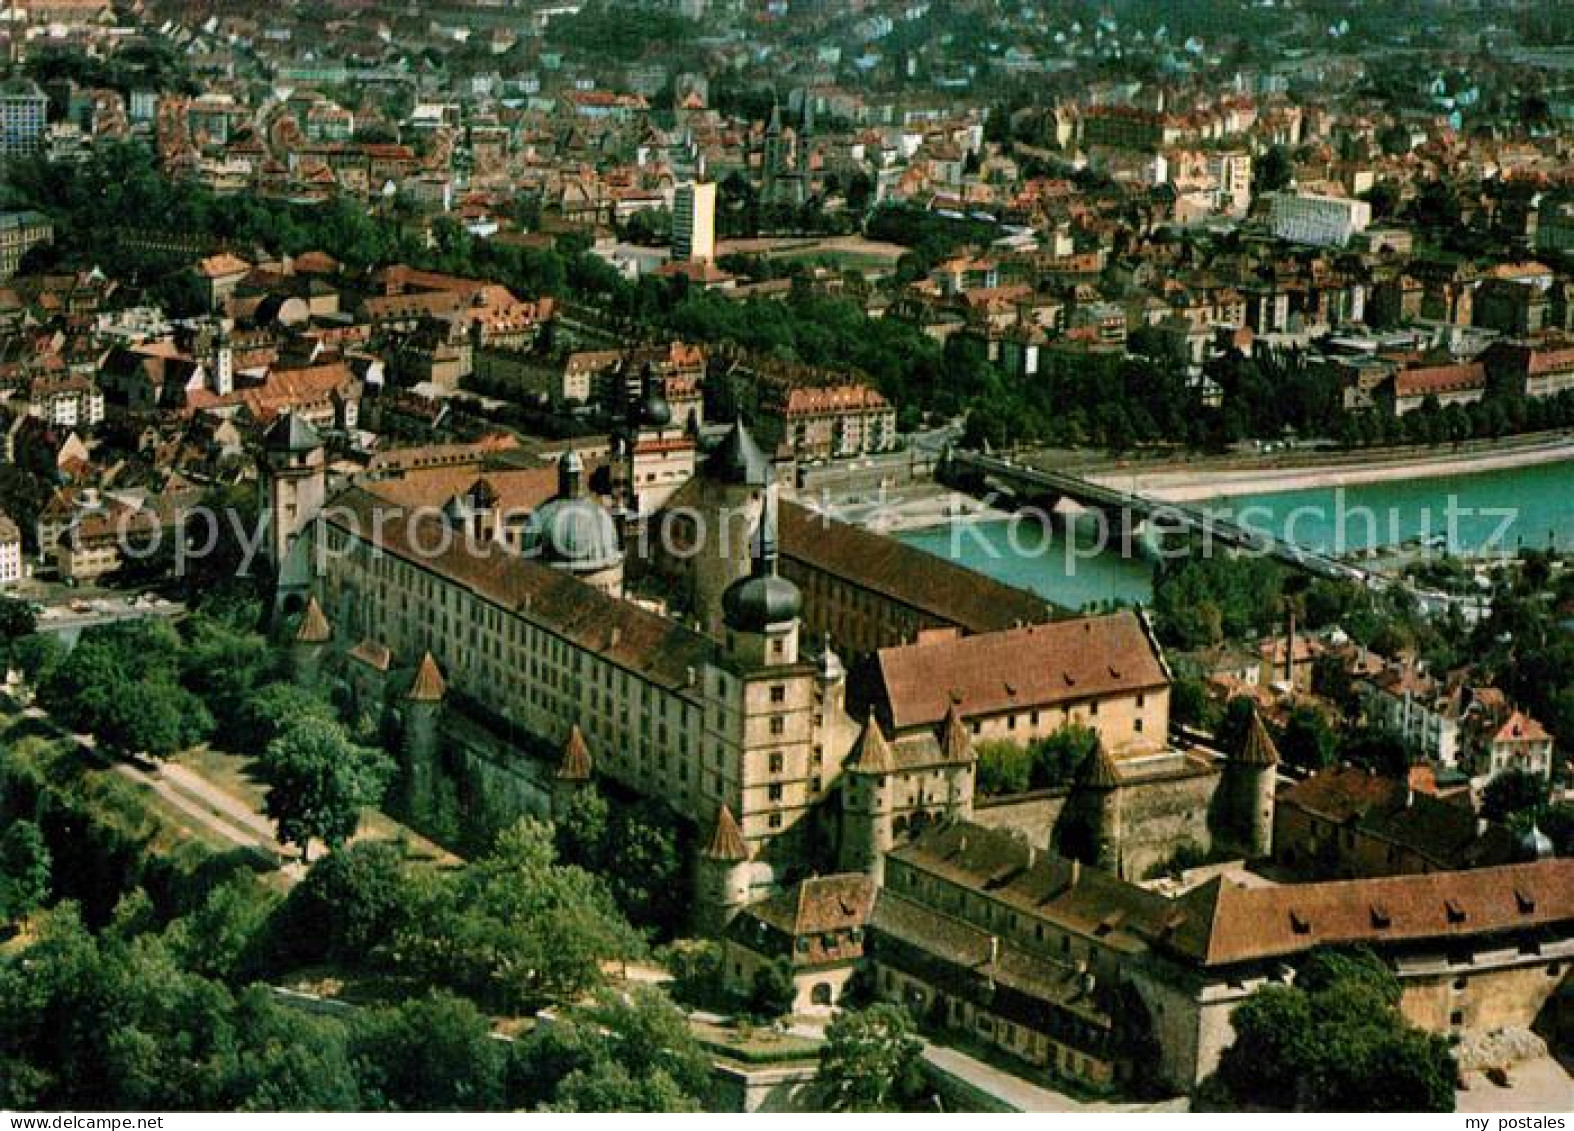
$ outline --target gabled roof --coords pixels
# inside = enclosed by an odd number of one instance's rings
[[[1515,741],[1538,742],[1551,742],[1551,735],[1536,719],[1516,709],[1494,734],[1493,741],[1498,743]]]
[[[724,803],[718,811],[711,837],[701,853],[702,857],[709,860],[739,862],[747,860],[749,856],[748,846],[739,827],[728,806]]]
[[[783,500],[777,510],[783,557],[847,580],[863,588],[971,633],[989,632],[1050,619],[1052,606],[1044,598],[962,567],[949,559]]]
[[[1574,857],[1527,864],[1324,883],[1244,887],[1220,876],[1180,898],[1174,930],[1162,940],[1164,945],[1208,967],[1297,954],[1321,945],[1455,938],[1522,930],[1574,921]]]
[[[888,720],[898,734],[918,726],[935,727],[953,705],[970,719],[1163,688],[1169,682],[1160,655],[1136,615],[1128,611],[1105,616],[1083,618],[883,649],[877,655],[879,693],[889,711]]]

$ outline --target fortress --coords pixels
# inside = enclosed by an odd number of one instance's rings
[[[708,452],[647,394],[601,465],[570,449],[551,466],[499,466],[484,454],[354,477],[329,489],[322,443],[306,422],[282,416],[265,435],[267,536],[298,671],[312,681],[335,672],[365,711],[398,716],[407,807],[417,815],[449,794],[463,817],[550,816],[593,780],[662,802],[694,830],[690,908],[695,932],[728,940],[729,979],[744,987],[772,938],[802,970],[803,1009],[833,1009],[855,965],[869,963],[881,995],[911,1002],[1035,1065],[1103,1087],[1154,1065],[1171,1085],[1187,1089],[1211,1069],[1230,1037],[1228,1012],[1258,984],[1286,976],[1286,958],[1326,941],[1387,944],[1381,917],[1407,924],[1395,959],[1421,1024],[1529,1023],[1561,984],[1574,937],[1564,861],[1514,865],[1518,913],[1489,879],[1471,880],[1472,909],[1427,877],[1254,888],[1220,876],[1176,899],[1135,882],[1163,868],[1182,847],[1218,858],[1263,859],[1271,855],[1278,756],[1261,722],[1228,754],[1171,744],[1168,666],[1140,611],[1060,620],[1042,600],[795,505],[746,427],[737,423]],[[1005,798],[977,797],[977,742],[1035,740],[1073,723],[1093,730],[1100,741],[1067,790]],[[1134,1017],[1159,1048],[1130,1044]],[[1455,954],[1469,954],[1470,971],[1451,978]]]
[[[466,776],[466,795],[485,807],[547,813],[560,781],[559,752],[574,748],[577,775],[600,777],[662,801],[697,830],[695,923],[724,924],[742,905],[804,875],[850,867],[879,877],[885,853],[928,827],[974,815],[975,741],[1018,733],[1025,740],[1076,722],[1099,732],[1105,755],[1079,782],[1062,825],[1095,824],[1096,860],[1118,868],[1128,839],[1121,813],[1160,792],[1210,795],[1227,775],[1210,761],[1167,752],[1169,671],[1138,613],[1057,622],[1048,603],[918,551],[807,511],[785,498],[774,466],[740,423],[706,454],[655,394],[645,395],[601,468],[568,451],[552,469],[496,469],[477,462],[363,477],[329,493],[322,445],[305,421],[283,416],[267,434],[264,453],[270,538],[283,600],[292,611],[312,601],[296,645],[314,671],[333,663],[368,697],[391,696],[405,727],[406,781],[433,781],[443,768]],[[870,674],[860,702],[849,708],[849,666]],[[1055,830],[1033,827],[1027,809],[1015,821],[1048,849]],[[1190,839],[1212,842],[1206,818]]]

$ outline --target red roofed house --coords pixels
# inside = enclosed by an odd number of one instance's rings
[[[1098,731],[1105,749],[1118,757],[1163,750],[1168,733],[1170,676],[1161,654],[1138,613],[1124,611],[1110,615],[1053,622],[971,636],[936,639],[880,650],[875,656],[870,706],[893,739],[937,728],[954,707],[975,741],[1004,740],[1024,744],[1051,735],[1073,723]]]
[[[782,434],[792,446],[798,459],[848,458],[892,450],[897,442],[896,412],[893,406],[878,392],[860,383],[827,387],[802,387],[790,389],[778,411],[782,422]]]
[[[1466,405],[1480,401],[1485,395],[1487,382],[1485,366],[1479,362],[1449,365],[1425,366],[1402,370],[1386,380],[1377,391],[1377,399],[1388,407],[1392,415],[1400,416],[1420,408],[1432,397],[1442,407],[1454,404]]]
[[[1469,769],[1477,784],[1482,785],[1504,772],[1520,771],[1546,778],[1550,777],[1553,757],[1553,737],[1537,720],[1519,710],[1514,710],[1505,718],[1489,715],[1475,715],[1465,734],[1465,751]]]
[[[777,961],[789,967],[795,988],[792,1014],[828,1015],[839,1003],[850,978],[864,956],[864,930],[873,911],[878,889],[871,877],[861,874],[846,874],[809,878],[745,909],[727,928],[724,946],[724,981],[730,990],[746,1000],[752,993],[757,971]]]

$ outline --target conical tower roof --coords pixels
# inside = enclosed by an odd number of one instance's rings
[[[712,835],[701,854],[703,858],[714,861],[739,862],[747,860],[749,856],[748,846],[739,827],[728,806],[724,803],[718,811]]]
[[[894,756],[876,718],[871,714],[845,766],[848,770],[863,774],[876,775],[893,773],[896,768]]]
[[[322,440],[315,428],[302,416],[294,412],[286,412],[278,417],[263,434],[264,447],[270,452],[291,453],[301,453],[315,450],[322,447]]]
[[[296,643],[305,644],[321,644],[329,642],[332,636],[332,630],[315,596],[310,596],[308,600],[294,638]]]
[[[1121,780],[1118,768],[1113,757],[1100,743],[1089,757],[1085,759],[1079,769],[1075,784],[1094,789],[1114,789],[1120,786]]]
[[[972,762],[976,756],[968,729],[961,717],[954,703],[948,709],[940,730],[940,744],[947,761],[957,763]]]
[[[430,652],[425,652],[417,670],[415,678],[406,697],[410,702],[435,703],[441,701],[446,693],[446,684],[439,668]]]
[[[1254,710],[1242,748],[1234,755],[1233,760],[1241,764],[1253,766],[1276,766],[1280,760],[1279,753],[1259,714]]]
[[[583,782],[592,779],[593,761],[589,750],[579,726],[575,723],[564,746],[562,759],[556,773],[556,779],[563,781]]]
[[[706,471],[712,478],[728,484],[764,487],[769,485],[773,477],[771,464],[742,422],[737,421],[722,442],[707,460]]]

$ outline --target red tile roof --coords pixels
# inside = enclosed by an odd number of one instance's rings
[[[1299,885],[1244,887],[1219,877],[1182,897],[1176,904],[1183,914],[1162,944],[1208,967],[1297,954],[1320,945],[1461,938],[1574,922],[1574,857],[1490,868]]]
[[[1129,611],[1114,614],[1048,623],[984,634],[883,649],[877,655],[879,693],[894,731],[937,726],[954,705],[964,719],[1134,693],[1167,686],[1169,679],[1157,650],[1138,617]]]

